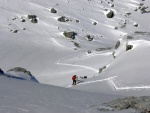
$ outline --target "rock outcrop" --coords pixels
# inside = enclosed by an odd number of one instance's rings
[[[132,97],[128,97],[121,99],[117,99],[110,102],[105,105],[108,107],[113,108],[117,110],[120,110],[132,108],[142,113],[149,113],[150,111],[150,96],[146,96],[138,97],[130,96]]]
[[[39,81],[31,74],[31,72],[26,70],[26,69],[19,67],[15,67],[15,68],[8,70],[4,75],[4,76],[17,79],[23,80],[27,80],[37,82]]]

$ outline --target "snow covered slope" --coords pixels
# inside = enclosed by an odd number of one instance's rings
[[[21,81],[3,76],[0,76],[0,113],[4,113],[8,112],[15,113],[94,113],[104,112],[98,110],[102,103],[124,96],[149,96],[150,90],[149,61],[150,32],[150,1],[148,0],[0,0],[0,12],[1,16],[0,21],[0,66],[5,72],[15,67],[22,67],[28,70],[42,83],[66,87],[70,89],[48,85],[44,85],[29,81]],[[80,84],[73,86],[71,85],[71,76],[77,74],[80,80]],[[134,110],[124,111],[114,111],[114,113],[123,113],[134,112]],[[28,80],[27,76],[20,72],[18,76],[24,77]],[[88,79],[82,79],[79,77],[87,76]],[[85,90],[83,91],[76,91],[78,90]]]
[[[5,77],[0,77],[0,113],[50,113],[86,113],[91,110],[96,113],[100,112],[95,108],[98,108],[102,103],[107,102],[121,96],[110,95],[102,94],[98,94],[73,90],[59,87],[47,85],[43,85],[38,83],[13,79],[9,79]]]
[[[81,77],[85,75],[89,78],[99,74],[99,68],[106,67],[105,71],[102,72],[102,79],[114,76],[126,78],[128,80],[129,78],[124,76],[127,75],[132,76],[130,81],[126,82],[126,80],[122,81],[122,78],[116,80],[116,85],[131,86],[148,85],[149,81],[143,83],[147,78],[144,77],[141,82],[141,74],[143,74],[147,77],[149,63],[146,61],[149,61],[148,55],[149,40],[140,35],[142,42],[138,39],[128,42],[133,44],[133,49],[122,54],[124,50],[114,50],[114,47],[118,39],[124,39],[125,35],[129,36],[138,32],[148,33],[150,29],[148,20],[150,19],[149,12],[149,8],[150,2],[147,0],[142,1],[140,0],[90,0],[92,1],[85,0],[81,1],[67,0],[62,1],[60,0],[46,0],[42,1],[38,0],[1,0],[0,3],[1,15],[3,15],[0,19],[0,63],[0,67],[6,71],[14,67],[23,67],[32,72],[41,83],[57,85],[62,86],[66,86],[70,84],[72,75],[76,74]],[[78,34],[74,39],[67,38],[62,34],[65,32],[74,32]],[[135,60],[135,56],[142,51],[142,55]],[[132,68],[135,64],[136,66],[142,62],[142,69],[141,66],[136,68]],[[137,73],[139,74],[137,80],[133,80]],[[55,8],[56,12],[51,12],[51,8]],[[59,17],[65,18],[63,22]],[[112,11],[113,16],[108,15]],[[143,63],[143,54],[145,57]],[[133,63],[130,66],[128,62]],[[31,15],[35,17],[31,19]],[[128,40],[124,40],[126,44]],[[145,37],[149,38],[149,35]],[[132,69],[132,72],[128,69]],[[139,71],[135,73],[137,69]],[[134,81],[134,84],[130,83]]]
[[[99,68],[103,66],[108,64],[113,61],[112,52],[111,48],[113,48],[117,41],[125,35],[139,31],[148,32],[150,28],[147,21],[150,19],[149,12],[149,6],[150,2],[147,0],[143,1],[139,0],[125,0],[127,1],[119,0],[110,1],[108,0],[90,0],[92,1],[84,0],[80,1],[76,0],[50,0],[52,1],[46,0],[43,1],[39,0],[0,0],[0,10],[1,15],[0,22],[0,63],[0,67],[6,71],[14,67],[23,67],[32,72],[37,77],[40,82],[50,84],[61,85],[65,86],[70,83],[70,79],[73,74],[76,74],[80,76],[87,75],[89,78],[98,73]],[[78,33],[74,40],[65,37],[63,34],[64,30],[68,32],[72,31]],[[32,23],[28,16],[29,15],[35,15],[36,17],[37,23]],[[114,18],[107,18],[107,13],[111,9],[114,13]],[[65,16],[67,21],[65,22],[61,22],[56,20],[62,16]],[[52,8],[56,9],[57,13],[51,13]],[[88,35],[92,37],[91,42],[86,36]],[[108,50],[103,52],[102,50]]]

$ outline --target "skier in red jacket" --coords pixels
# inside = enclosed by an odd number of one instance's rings
[[[73,84],[71,85],[76,85],[77,76],[75,75],[72,76]]]

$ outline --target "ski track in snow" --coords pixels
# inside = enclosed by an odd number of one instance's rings
[[[80,85],[84,85],[93,83],[107,81],[110,85],[112,88],[113,89],[117,91],[124,90],[129,90],[142,89],[150,89],[150,86],[146,86],[142,85],[141,86],[137,86],[129,87],[131,86],[122,87],[118,87],[113,80],[118,76],[114,76],[109,78],[103,79],[92,81],[85,82],[77,84],[77,86]],[[65,88],[69,88],[73,86],[71,85],[70,85]]]
[[[95,71],[93,72],[98,73],[99,71],[98,70],[88,66],[79,65],[66,63],[61,62],[61,61],[67,59],[65,58],[69,56],[67,56],[63,58],[58,60],[56,63],[58,65],[64,65],[71,66],[84,68],[90,70]],[[72,54],[71,56],[73,56]],[[67,60],[69,60],[68,58]]]
[[[98,73],[98,70],[87,66],[80,65],[76,65],[64,63],[61,63],[57,62],[58,65],[66,65],[71,66],[84,68],[90,70],[94,71],[94,72]]]

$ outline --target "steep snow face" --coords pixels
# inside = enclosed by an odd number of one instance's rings
[[[122,38],[124,35],[128,34],[133,33],[137,31],[149,32],[150,28],[147,21],[150,19],[149,12],[149,7],[150,1],[146,0],[145,1],[137,0],[125,0],[127,1],[119,0],[100,0],[90,0],[92,1],[84,0],[81,1],[77,0],[50,0],[23,0],[0,0],[0,12],[2,16],[0,19],[0,63],[1,61],[0,67],[5,70],[10,69],[14,67],[23,67],[32,72],[40,82],[50,84],[58,85],[62,86],[66,86],[70,83],[72,74],[76,74],[80,76],[87,75],[88,77],[92,77],[99,72],[99,68],[109,64],[114,60],[111,49],[113,48],[118,39]],[[63,34],[64,31],[70,32],[71,31],[78,33],[74,40],[69,38],[66,38]],[[110,18],[106,17],[109,11],[113,11],[113,16]],[[59,18],[63,16],[65,17],[65,22],[58,21],[58,17]],[[56,9],[58,13],[51,13],[52,8]],[[29,16],[34,15],[34,18],[29,18]],[[93,38],[88,38],[87,35],[89,35]],[[108,51],[101,51],[106,50]]]
[[[150,80],[149,75],[150,72],[149,67],[150,65],[148,61],[150,60],[149,54],[150,48],[150,44],[149,35],[144,36],[145,35],[140,36],[136,36],[132,39],[129,39],[125,44],[124,42],[125,48],[124,48],[125,50],[127,45],[131,45],[134,47],[130,50],[126,50],[117,56],[113,63],[110,64],[107,69],[104,73],[105,73],[105,75],[103,74],[102,78],[105,77],[112,76],[116,76],[116,78],[114,80],[117,86],[122,87],[132,87],[137,86],[141,87],[148,86],[150,89],[149,84]],[[119,48],[118,49],[120,52]]]

